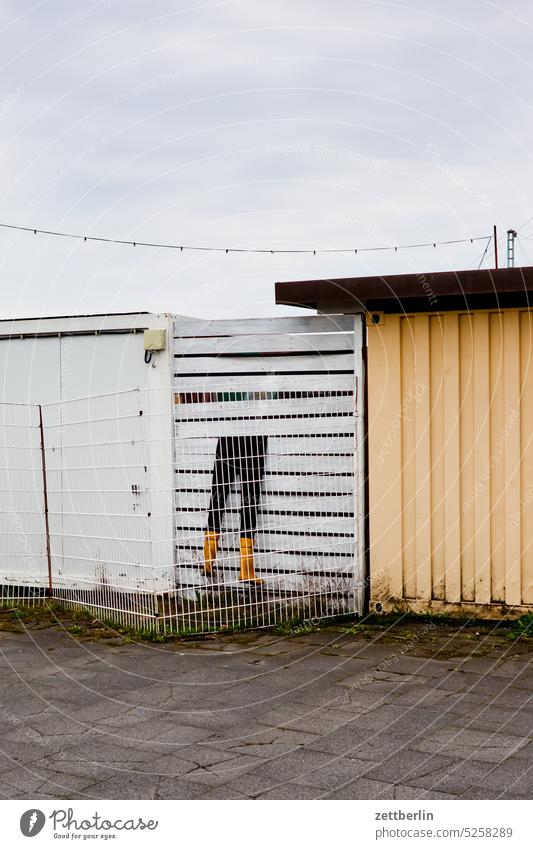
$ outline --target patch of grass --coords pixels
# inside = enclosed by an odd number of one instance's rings
[[[12,609],[11,613],[13,619],[24,620],[32,618],[32,608],[18,607]]]
[[[128,637],[128,641],[132,642],[136,640],[139,641],[145,641],[157,643],[165,643],[179,636],[175,633],[158,633],[157,631],[150,629],[137,629]]]
[[[512,640],[523,639],[533,639],[533,613],[529,613],[514,622],[513,622],[508,634],[508,639]]]
[[[216,627],[212,617],[197,619],[184,617],[182,626],[174,619],[161,619],[140,627],[122,625],[107,618],[100,618],[98,609],[75,607],[43,596],[41,603],[26,605],[18,600],[0,602],[0,630],[20,633],[26,630],[47,628],[62,629],[83,641],[116,641],[126,643],[148,642],[158,644],[210,640],[233,635],[252,638],[259,634],[274,634],[284,637],[297,637],[325,631],[333,638],[373,639],[405,645],[410,641],[419,645],[430,643],[438,638],[441,629],[458,629],[459,639],[466,641],[480,640],[478,635],[490,626],[482,620],[467,620],[440,613],[415,614],[410,612],[366,615],[361,618],[354,614],[315,618],[309,610],[291,608],[275,613],[286,617],[277,624],[266,628],[263,617],[251,617],[246,623],[221,625]],[[498,627],[501,640],[533,639],[533,612],[516,621],[506,619],[490,625],[491,634]],[[167,630],[160,630],[166,624]],[[338,647],[342,644],[332,643]]]
[[[284,636],[290,636],[303,635],[315,632],[319,629],[318,625],[309,620],[297,618],[289,620],[282,621],[273,626],[272,630],[274,634]]]
[[[366,623],[356,622],[350,626],[342,629],[343,634],[347,636],[361,634],[370,629]]]

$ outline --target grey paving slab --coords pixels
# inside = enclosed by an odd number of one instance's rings
[[[135,771],[141,774],[164,776],[185,776],[198,767],[192,761],[188,761],[182,758],[178,754],[170,753],[160,756],[156,756],[153,760],[137,763],[135,765]]]
[[[180,748],[178,753],[180,757],[195,764],[197,766],[205,767],[214,765],[234,759],[236,755],[233,751],[219,747],[216,742],[209,745],[192,745]]]
[[[413,744],[413,748],[421,752],[445,754],[453,755],[458,750],[474,760],[498,763],[508,756],[515,754],[529,742],[526,738],[499,732],[482,731],[468,727],[464,728],[453,725],[437,730]]]
[[[25,738],[23,741],[6,739],[0,740],[0,755],[13,762],[22,764],[29,763],[47,755],[54,751],[51,747],[47,746],[45,740],[34,740],[30,737],[26,743]],[[65,752],[67,749],[67,745],[65,745]]]
[[[495,767],[490,763],[457,758],[453,760],[445,767],[438,771],[419,775],[410,775],[404,782],[419,789],[448,793],[458,796],[477,786],[483,786],[489,773]]]
[[[90,798],[103,799],[155,799],[157,790],[160,781],[159,776],[151,776],[134,774],[130,774],[126,776],[115,776],[104,781],[96,782],[85,789],[84,795]]]
[[[492,674],[496,677],[516,679],[518,677],[525,675],[531,676],[533,669],[533,658],[522,658],[518,660],[511,656],[511,649],[502,658],[498,658],[497,662],[492,670]]]
[[[419,799],[420,795],[418,788],[408,785],[398,784],[394,786],[394,799],[400,800]],[[424,793],[423,799],[435,800],[458,799],[456,795],[443,792],[428,790]]]
[[[292,727],[282,728],[273,725],[271,726],[263,726],[263,730],[254,732],[250,729],[230,728],[223,734],[216,733],[215,738],[219,747],[233,751],[240,748],[244,751],[251,747],[266,749],[270,746],[276,744],[288,749],[305,746],[317,739],[319,735],[292,729]]]
[[[230,779],[234,775],[241,774],[244,770],[248,771],[265,762],[268,762],[268,758],[261,758],[252,754],[244,753],[239,753],[233,752],[233,757],[228,760],[220,761],[214,764],[205,767],[210,773],[226,780]]]
[[[394,784],[369,779],[363,778],[351,782],[344,782],[329,791],[320,793],[317,798],[342,800],[361,799],[369,800],[376,799],[394,799]]]
[[[331,759],[323,753],[311,751],[303,748],[292,751],[289,756],[278,757],[263,761],[260,765],[250,769],[249,774],[256,778],[264,778],[270,781],[270,784],[276,786],[280,783],[291,781],[298,782],[312,771],[321,767]]]
[[[292,704],[302,704],[317,707],[334,706],[339,707],[348,702],[349,698],[347,689],[341,687],[336,683],[323,683],[313,688],[303,689],[293,693],[291,698]]]
[[[442,792],[452,793],[462,798],[483,798],[482,793],[487,793],[486,798],[533,798],[533,764],[510,759],[496,765],[489,762],[474,761],[467,759],[445,769],[440,773],[410,778],[407,783],[416,787]]]
[[[431,727],[438,726],[440,722],[446,721],[446,714],[435,706],[429,707],[424,704],[406,705],[399,705],[394,702],[383,705],[374,711],[368,711],[359,717],[358,725],[362,728],[389,728],[396,734],[410,733],[414,735]]]
[[[429,754],[413,751],[405,748],[397,751],[369,768],[366,774],[368,778],[396,783],[405,783],[420,776],[434,774],[447,768],[453,763],[453,759],[438,755]]]
[[[210,794],[213,789],[216,791],[217,787],[213,788],[204,783],[198,782],[192,782],[179,777],[171,777],[160,778],[154,792],[154,799],[197,800],[201,800],[211,798]],[[231,798],[247,798],[236,791],[229,791],[227,785],[222,788],[223,794],[220,798],[230,799]]]
[[[358,728],[371,730],[391,730],[398,733],[404,730],[408,733],[417,734],[420,730],[424,730],[430,725],[439,720],[440,716],[438,712],[423,707],[419,710],[410,706],[399,705],[392,703],[381,704],[373,710],[369,710],[357,715],[354,721]]]
[[[313,787],[328,791],[347,782],[352,782],[363,776],[369,770],[369,765],[368,761],[360,760],[354,758],[338,757],[333,757],[322,766],[311,771],[298,779],[299,784]]]
[[[26,729],[33,731],[45,738],[54,737],[62,737],[66,735],[78,735],[85,730],[85,723],[81,722],[74,717],[66,717],[61,713],[51,709],[27,719],[24,725]]]
[[[494,768],[488,772],[481,783],[476,782],[476,785],[505,793],[522,794],[524,798],[533,798],[533,764],[513,758],[508,758],[504,761],[494,766]]]
[[[95,781],[89,776],[79,776],[32,765],[26,767],[18,767],[3,774],[2,779],[3,783],[9,786],[12,790],[30,793],[34,792],[40,797],[42,788],[46,785],[49,792],[58,797],[68,794],[76,795]]]
[[[261,800],[266,800],[270,799],[275,800],[316,799],[316,790],[311,787],[304,784],[299,784],[290,782],[281,785],[257,796],[254,798]]]
[[[343,726],[351,720],[349,715],[333,706],[329,706],[325,708],[318,708],[310,706],[291,705],[290,710],[279,709],[272,711],[261,717],[263,723],[290,730],[306,732],[311,735],[322,735]]]
[[[213,736],[213,730],[188,725],[179,718],[167,717],[163,715],[154,715],[153,718],[144,720],[128,727],[127,735],[123,738],[132,743],[149,741],[153,746],[175,748],[206,740]]]
[[[531,737],[533,734],[533,713],[527,709],[513,710],[509,708],[505,709],[501,709],[491,706],[487,709],[483,708],[472,714],[468,723],[468,727],[490,732],[499,731],[523,737]],[[518,757],[522,757],[522,749],[518,753]],[[452,714],[447,718],[451,721]]]
[[[504,787],[498,790],[482,787],[473,787],[468,789],[467,795],[463,794],[457,798],[465,799],[496,800],[513,799],[518,800],[528,800],[533,798],[531,794],[520,792],[516,792]]]
[[[308,746],[311,749],[333,755],[348,755],[372,736],[357,727],[357,722],[353,721],[333,731],[320,736]]]
[[[133,764],[154,760],[160,753],[145,743],[141,745],[137,743],[129,745],[125,743],[118,744],[107,741],[98,736],[97,738],[89,737],[76,745],[71,747],[58,755],[60,760],[63,756],[71,760],[78,760],[82,762],[106,764]]]
[[[222,785],[210,786],[198,790],[199,794],[197,798],[205,800],[245,800],[251,798],[224,784],[220,784]]]
[[[524,760],[533,767],[533,737],[529,731],[529,736],[524,735],[521,739],[528,739],[527,743],[516,751],[514,759],[517,761]],[[505,731],[508,733],[512,730],[516,732],[516,726],[511,726]]]
[[[77,745],[87,729],[79,730],[75,733],[69,733],[61,734],[59,731],[52,735],[44,735],[31,726],[14,728],[8,733],[3,736],[3,744],[4,749],[10,744],[15,744],[15,748],[11,747],[11,752],[15,751],[19,742],[26,742],[38,748],[48,751],[61,751],[68,747]]]
[[[395,639],[390,627],[373,640],[326,630],[293,639],[262,633],[160,645],[111,642],[83,644],[71,634],[48,629],[26,633],[0,632],[0,798],[174,798],[181,799],[340,798],[484,798],[531,798],[533,794],[533,742],[533,651],[482,639],[483,656],[475,656],[481,641],[469,637],[453,656],[461,628],[453,626],[427,644]]]
[[[41,758],[28,764],[29,767],[39,772],[42,770],[50,770],[55,773],[77,776],[87,779],[88,782],[93,783],[98,780],[109,778],[119,774],[123,774],[133,770],[138,771],[142,767],[138,763],[134,765],[112,764],[106,764],[89,762],[77,759],[70,759],[66,751],[61,758],[56,755]]]
[[[445,709],[449,698],[449,693],[436,688],[432,681],[433,679],[429,679],[427,683],[421,684],[416,683],[409,687],[399,688],[389,694],[387,701],[394,704],[426,708],[435,708]]]

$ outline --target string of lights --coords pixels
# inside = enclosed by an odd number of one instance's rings
[[[491,243],[493,238],[491,235],[490,237],[488,237],[486,246],[479,262],[479,264],[477,270],[480,270]]]
[[[492,238],[487,235],[440,241],[434,241],[422,243],[368,247],[300,249],[289,248],[284,249],[223,247],[165,243],[137,240],[130,240],[99,236],[94,236],[5,223],[0,223],[0,228],[30,233],[36,235],[44,235],[78,240],[84,242],[96,242],[127,246],[163,249],[178,251],[184,251],[250,254],[305,254],[310,255],[340,253],[357,253],[381,251],[395,251],[411,249],[438,247],[463,243],[471,243]]]

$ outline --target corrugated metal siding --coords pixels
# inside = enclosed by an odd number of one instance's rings
[[[438,314],[386,315],[382,325],[368,326],[370,568],[372,601],[389,608],[401,599],[420,609],[440,604],[532,606],[533,602],[533,448],[532,441],[533,387],[531,311],[512,310]]]

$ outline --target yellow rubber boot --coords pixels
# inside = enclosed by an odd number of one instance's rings
[[[255,576],[253,553],[253,541],[251,538],[241,537],[240,542],[240,570],[239,581],[245,581],[259,585],[263,583],[263,580]]]
[[[211,576],[213,572],[213,566],[216,560],[220,533],[212,531],[206,531],[204,539],[204,571],[207,576]]]

